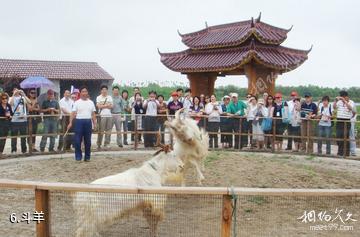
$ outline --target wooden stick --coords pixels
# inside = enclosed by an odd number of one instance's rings
[[[46,190],[35,189],[35,208],[38,213],[43,213],[43,220],[36,223],[36,236],[39,237],[50,237],[50,213],[49,196],[49,192],[50,191]]]
[[[223,195],[222,217],[221,228],[221,237],[230,237],[231,235],[232,214],[233,211],[231,197],[230,195]]]

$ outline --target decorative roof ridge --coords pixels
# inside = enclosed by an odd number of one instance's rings
[[[0,58],[0,61],[5,61],[22,62],[31,62],[48,63],[73,63],[90,64],[98,64],[97,62],[81,61],[73,61],[55,60],[40,60],[22,59],[12,59]]]
[[[312,51],[313,45],[311,45],[310,49],[306,50],[292,48],[279,45],[258,44],[253,38],[248,44],[234,47],[216,48],[198,50],[200,49],[193,50],[195,49],[188,49],[181,51],[176,52],[172,52],[162,53],[158,48],[158,52],[160,56],[165,57],[185,56],[188,54],[196,53],[197,54],[207,54],[223,52],[231,52],[236,51],[242,49],[248,48],[253,51],[256,51],[256,49],[274,49],[289,53],[305,53],[307,54]]]

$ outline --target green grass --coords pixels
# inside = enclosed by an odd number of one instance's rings
[[[307,160],[314,160],[315,158],[315,156],[313,155],[311,155],[305,158]]]
[[[221,152],[214,152],[210,153],[207,157],[204,162],[205,166],[208,166],[210,163],[219,159],[221,155]]]
[[[310,177],[314,177],[316,176],[316,172],[312,166],[307,165],[303,165],[304,170],[305,169],[307,173]]]
[[[250,202],[254,203],[258,205],[261,205],[268,202],[267,201],[263,196],[254,196],[252,197],[251,197],[247,200]]]

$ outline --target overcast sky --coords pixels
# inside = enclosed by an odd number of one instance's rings
[[[96,61],[119,82],[130,81],[187,81],[186,76],[171,71],[161,64],[157,50],[158,46],[162,52],[176,51],[185,49],[177,32],[186,33],[203,29],[206,21],[208,26],[256,18],[262,11],[262,21],[283,28],[294,26],[283,46],[301,49],[309,49],[312,44],[314,45],[307,61],[297,69],[279,77],[277,83],[283,85],[302,85],[313,84],[322,86],[341,87],[360,86],[359,74],[360,44],[360,1],[356,0],[293,0],[272,1],[208,0],[204,1],[158,0],[147,1],[91,0],[34,0],[28,1],[13,0],[9,1],[1,0],[1,13],[0,57],[14,59],[62,60],[83,61]],[[247,79],[243,76],[233,76],[218,79],[215,85],[234,84],[247,87]]]

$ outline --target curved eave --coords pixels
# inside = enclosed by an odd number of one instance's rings
[[[161,54],[161,62],[168,68],[173,71],[185,73],[204,72],[216,72],[223,71],[221,72],[231,71],[241,67],[252,60],[264,66],[278,71],[281,73],[287,72],[295,69],[307,60],[309,51],[292,49],[279,46],[275,48],[274,46],[263,46],[252,48],[249,45],[244,47],[240,47],[236,49],[218,49],[203,51],[186,50],[181,52],[173,53]],[[220,59],[223,61],[219,61],[220,66],[216,66],[216,61]],[[204,66],[213,64],[214,66]]]
[[[253,20],[227,24],[224,25],[212,26],[196,32],[185,34],[178,34],[182,37],[182,42],[187,46],[192,49],[211,49],[228,47],[239,46],[251,37],[255,37],[259,41],[264,44],[275,45],[279,45],[285,41],[287,37],[287,33],[292,29],[287,30],[282,28],[276,27],[266,23],[260,21],[260,19],[254,22]],[[215,32],[219,32],[219,35],[228,30],[230,35],[234,31],[242,31],[244,27],[246,32],[239,38],[232,40],[226,41],[226,39],[220,39],[220,42],[205,43],[211,41],[211,37],[218,37],[216,36],[208,35]],[[197,42],[199,41],[203,41],[202,43]],[[220,35],[219,38],[223,38]]]

